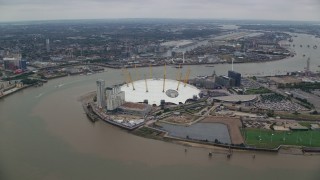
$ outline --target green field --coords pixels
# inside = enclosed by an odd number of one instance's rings
[[[243,129],[242,132],[247,145],[251,146],[255,146],[261,148],[275,148],[279,146],[280,145],[294,145],[299,146],[316,147],[320,147],[320,131],[292,131],[288,132],[276,131],[269,130],[249,129]]]
[[[280,119],[291,119],[306,120],[308,121],[313,120],[318,120],[320,119],[320,115],[303,114],[299,114],[285,113],[281,113],[277,112],[276,114],[275,112],[275,116],[278,116],[282,118]]]

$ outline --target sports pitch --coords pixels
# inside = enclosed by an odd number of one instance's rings
[[[320,147],[320,131],[282,131],[263,130],[257,129],[243,129],[242,132],[244,138],[246,143],[246,145],[251,146],[259,147],[260,148],[275,148],[279,146],[280,145],[293,145],[297,146],[316,147]]]

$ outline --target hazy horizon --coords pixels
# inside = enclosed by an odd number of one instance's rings
[[[55,19],[33,20],[20,20],[4,21],[0,21],[0,24],[24,23],[50,23],[77,22],[79,21],[84,22],[95,22],[93,21],[101,22],[105,21],[106,22],[113,22],[111,21],[124,22],[130,20],[138,22],[149,21],[169,22],[176,21],[211,21],[214,23],[231,24],[235,24],[235,22],[240,25],[240,24],[244,23],[245,24],[251,23],[272,24],[281,24],[285,23],[288,24],[299,24],[303,23],[309,24],[320,25],[320,20],[318,21],[306,20],[281,20],[259,19],[222,19],[224,18],[219,19],[209,18],[99,18],[89,18],[87,19]]]
[[[54,20],[71,20],[102,19],[125,19],[129,18],[168,19],[194,19],[249,20],[264,20],[287,21],[320,21],[320,1],[316,0],[285,0],[281,1],[273,0],[245,0],[241,1],[233,0],[168,0],[159,1],[151,0],[86,0],[71,0],[67,1],[61,0],[52,1],[46,0],[0,0],[0,22],[25,21]]]

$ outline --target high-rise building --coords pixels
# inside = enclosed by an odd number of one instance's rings
[[[310,56],[307,60],[307,65],[305,69],[305,74],[306,76],[310,76],[311,73],[310,68]]]
[[[49,52],[50,52],[50,40],[48,39],[46,39],[46,51]]]
[[[107,87],[106,89],[106,93],[107,101],[106,99],[107,110],[111,111],[114,110],[120,106],[125,103],[125,92],[120,90],[120,87],[116,86],[114,87]]]
[[[239,87],[241,84],[241,74],[237,72],[233,71],[228,71],[228,77],[233,79],[235,81],[234,84],[235,86]]]
[[[105,106],[105,81],[100,79],[96,81],[97,87],[97,106],[100,108],[104,108]]]

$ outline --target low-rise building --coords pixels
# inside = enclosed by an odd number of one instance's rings
[[[136,115],[144,117],[146,115],[151,111],[151,105],[150,105],[143,103],[137,103],[127,102],[118,107],[119,112],[123,113],[124,114]]]
[[[311,124],[311,130],[315,130],[320,131],[320,127],[319,124]]]
[[[3,89],[5,89],[11,85],[10,81],[0,81],[0,90]]]
[[[215,82],[218,84],[227,88],[231,87],[235,85],[235,80],[227,76],[215,76]]]

